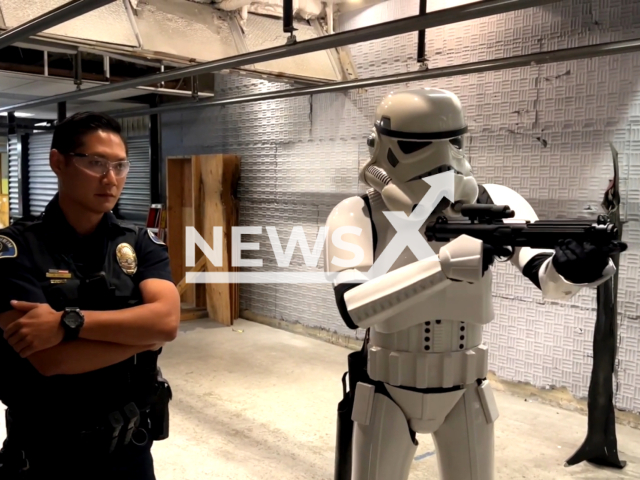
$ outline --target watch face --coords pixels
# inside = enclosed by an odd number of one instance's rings
[[[82,319],[81,315],[76,312],[70,312],[66,314],[64,322],[69,326],[73,328],[75,328],[81,325],[82,323]]]

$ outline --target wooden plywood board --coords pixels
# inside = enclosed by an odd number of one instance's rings
[[[175,282],[184,278],[186,273],[191,268],[186,266],[186,227],[193,226],[201,235],[203,231],[202,223],[204,203],[199,165],[200,164],[189,157],[167,157],[167,242],[171,261],[172,275]],[[206,308],[206,289],[204,284],[185,284],[180,287],[181,300],[186,304],[202,308]],[[196,248],[195,255],[196,263],[203,257],[202,251]]]
[[[231,243],[232,227],[237,225],[237,201],[236,194],[239,175],[240,158],[232,155],[203,155],[194,157],[200,165],[204,190],[204,213],[203,218],[204,238],[210,246],[214,246],[213,235],[214,227],[222,227],[222,265],[216,266],[207,259],[206,272],[233,272],[231,257]],[[207,283],[206,287],[207,295],[207,308],[210,318],[225,325],[232,325],[234,320],[238,317],[238,285],[231,283]]]
[[[167,243],[171,260],[172,274],[180,292],[182,302],[201,313],[183,313],[182,318],[202,318],[202,310],[206,308],[207,316],[225,325],[232,325],[234,320],[239,317],[239,285],[235,283],[205,284],[186,284],[185,274],[189,271],[200,271],[201,268],[207,271],[233,272],[239,270],[231,265],[231,243],[232,227],[239,224],[239,209],[237,197],[237,188],[240,171],[240,157],[232,155],[202,155],[190,157],[167,157]],[[222,236],[223,264],[217,267],[207,260],[200,248],[195,249],[196,268],[186,267],[186,241],[185,234],[187,226],[193,226],[210,246],[214,247],[213,236],[213,226],[222,227]]]

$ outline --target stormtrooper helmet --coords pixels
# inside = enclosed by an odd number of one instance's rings
[[[367,142],[370,153],[370,159],[361,170],[360,177],[363,182],[381,193],[387,207],[395,211],[403,211],[409,215],[431,187],[422,178],[450,170],[454,172],[454,203],[474,203],[478,195],[478,185],[473,177],[471,167],[464,153],[464,138],[467,128],[461,103],[455,94],[442,89],[424,88],[388,94],[377,108],[375,123]],[[450,201],[443,201],[437,210],[452,210]]]

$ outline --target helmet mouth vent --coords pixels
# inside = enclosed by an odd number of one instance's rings
[[[441,165],[434,168],[429,171],[411,178],[409,181],[419,180],[430,176],[449,171],[453,171],[455,173],[461,175],[465,175],[450,165]]]

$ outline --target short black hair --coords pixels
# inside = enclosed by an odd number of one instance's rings
[[[111,132],[119,135],[126,147],[125,139],[123,138],[121,125],[113,118],[106,114],[95,112],[80,112],[64,119],[55,126],[52,140],[51,149],[54,149],[63,154],[72,153],[84,145],[84,137],[89,134],[99,131]]]

